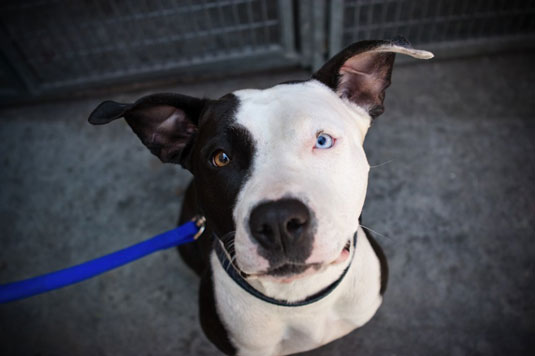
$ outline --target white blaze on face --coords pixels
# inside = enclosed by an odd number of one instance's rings
[[[346,243],[356,231],[366,192],[369,167],[362,145],[371,119],[364,110],[349,102],[341,99],[330,89],[316,80],[295,84],[283,84],[264,90],[241,90],[234,93],[241,101],[236,116],[237,122],[248,129],[255,141],[255,153],[250,175],[237,198],[234,214],[236,225],[235,247],[238,266],[246,273],[264,272],[270,264],[257,253],[258,246],[250,237],[248,223],[251,210],[262,201],[279,199],[283,197],[293,197],[301,200],[308,206],[316,220],[313,249],[307,263],[329,263],[337,258]],[[314,148],[317,136],[320,131],[335,138],[334,146],[329,149]]]

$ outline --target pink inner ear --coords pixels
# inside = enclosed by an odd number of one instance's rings
[[[152,107],[134,110],[127,116],[127,121],[146,146],[164,162],[174,161],[187,144],[193,133],[197,130],[195,125],[191,123],[184,111],[173,106],[167,105],[157,105]]]
[[[162,160],[169,160],[185,147],[192,135],[197,129],[187,118],[185,113],[182,110],[172,107],[172,111],[165,111],[168,113],[168,117],[157,127],[152,138],[154,144],[161,146],[160,157],[161,155]]]
[[[181,123],[185,121],[185,113],[182,111],[172,107],[172,110],[166,110],[165,114],[166,118],[158,125],[155,131],[163,134],[172,136],[174,131],[180,130],[182,126]]]
[[[385,90],[390,84],[390,79],[394,57],[394,53],[376,52],[371,51],[354,56],[345,61],[339,70],[340,77],[337,89],[337,93],[342,97],[346,98],[367,110],[374,116],[378,116],[382,111]]]

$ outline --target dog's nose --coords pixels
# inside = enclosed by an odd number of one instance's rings
[[[251,233],[254,239],[265,249],[271,252],[284,252],[291,260],[303,260],[308,257],[308,253],[312,244],[312,227],[311,214],[309,208],[303,203],[296,199],[287,198],[279,200],[264,202],[255,207],[250,214],[249,224]]]

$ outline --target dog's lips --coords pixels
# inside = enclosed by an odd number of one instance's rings
[[[258,278],[263,277],[281,283],[289,283],[294,281],[311,275],[329,266],[341,264],[347,260],[350,255],[351,241],[348,241],[338,256],[332,262],[326,263],[300,264],[293,264],[289,263],[267,271],[262,273],[250,275]]]
[[[348,241],[344,247],[341,252],[338,256],[334,261],[330,263],[332,265],[336,265],[344,262],[348,259],[350,255],[351,241]]]

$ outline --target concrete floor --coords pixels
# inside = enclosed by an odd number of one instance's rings
[[[444,61],[438,60],[396,67],[386,101],[386,112],[373,126],[365,144],[371,166],[370,185],[362,222],[382,235],[375,235],[384,248],[391,266],[390,282],[383,305],[371,323],[346,337],[305,355],[527,355],[535,352],[535,108],[534,75],[535,52],[475,57]],[[0,284],[79,263],[129,245],[174,226],[189,174],[176,166],[163,165],[142,146],[123,121],[95,128],[85,122],[89,113],[100,101],[109,97],[43,104],[0,111],[0,244]],[[37,297],[0,306],[0,355],[218,355],[201,331],[196,308],[197,279],[172,250],[161,252],[89,281]],[[214,97],[242,87],[264,87],[289,79],[306,77],[304,72],[254,75],[245,78],[167,88],[184,94]],[[114,100],[131,101],[146,93],[115,95]]]

